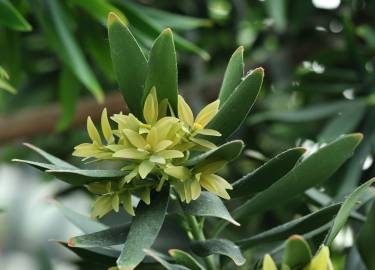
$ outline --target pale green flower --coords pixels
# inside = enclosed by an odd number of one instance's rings
[[[331,261],[330,256],[329,248],[326,246],[322,246],[319,251],[305,268],[302,269],[305,270],[332,270],[334,269]]]
[[[272,258],[269,254],[266,254],[263,259],[263,264],[262,269],[265,270],[277,270],[276,264],[275,263]]]
[[[210,121],[214,118],[218,111],[220,102],[219,100],[214,101],[203,108],[198,114],[195,119],[191,109],[182,96],[178,95],[178,116],[180,120],[184,123],[186,127],[186,131],[189,135],[189,140],[205,148],[210,149],[216,147],[214,144],[207,140],[200,138],[196,138],[196,135],[201,134],[199,135],[216,136],[222,136],[219,132],[215,130],[205,128]]]
[[[176,190],[180,196],[182,201],[186,201],[188,203],[192,200],[196,200],[200,195],[202,187],[207,190],[225,199],[230,199],[230,197],[226,190],[228,189],[232,189],[232,186],[223,178],[215,173],[219,170],[225,165],[225,161],[210,161],[212,162],[207,162],[192,169],[189,169],[183,166],[175,166],[171,165],[166,167],[164,171],[167,175],[171,176],[175,179],[172,183]]]

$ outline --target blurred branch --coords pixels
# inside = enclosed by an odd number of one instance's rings
[[[56,124],[61,113],[61,107],[57,102],[46,106],[24,110],[12,115],[0,117],[0,145],[13,140],[49,134],[56,131]],[[107,93],[105,101],[102,105],[98,104],[93,97],[83,98],[77,102],[76,111],[72,122],[69,128],[74,128],[82,126],[86,123],[86,118],[90,115],[94,121],[98,121],[100,118],[101,112],[104,107],[108,108],[108,113],[111,114],[120,112],[127,113],[127,107],[120,93],[121,92],[112,92],[108,94]]]

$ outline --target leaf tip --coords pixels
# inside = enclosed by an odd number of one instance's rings
[[[107,21],[107,26],[110,27],[113,23],[118,22],[124,26],[128,25],[122,20],[121,19],[115,12],[111,12],[108,14]]]
[[[305,239],[301,236],[297,234],[295,234],[291,236],[287,239],[290,240],[303,240]]]
[[[67,241],[67,245],[70,247],[75,247],[75,243],[76,244],[73,238],[71,238]]]

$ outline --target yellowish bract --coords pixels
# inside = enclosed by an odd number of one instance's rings
[[[100,218],[113,209],[117,212],[121,203],[129,214],[134,215],[131,197],[135,195],[142,199],[145,203],[150,204],[150,192],[154,190],[159,191],[167,181],[175,189],[182,201],[189,202],[198,198],[202,188],[214,193],[223,198],[229,199],[229,195],[226,190],[232,188],[230,183],[215,173],[225,165],[225,161],[206,161],[193,167],[184,167],[183,163],[187,160],[192,152],[205,151],[217,147],[211,142],[201,136],[222,136],[215,130],[205,128],[218,112],[219,101],[214,101],[202,109],[195,118],[191,109],[182,96],[178,96],[178,117],[173,113],[166,99],[158,103],[156,88],[152,87],[145,100],[143,111],[144,122],[132,114],[124,115],[120,113],[111,117],[117,128],[112,128],[108,119],[107,110],[103,110],[101,117],[101,134],[97,129],[89,116],[87,120],[87,131],[92,143],[84,143],[76,146],[73,155],[81,157],[85,160],[90,159],[95,161],[108,160],[123,164],[121,170],[128,173],[119,181],[113,181],[102,183],[93,183],[88,185],[89,190],[98,195],[94,205],[92,215]]]

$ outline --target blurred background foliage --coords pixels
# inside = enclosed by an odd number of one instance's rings
[[[0,154],[5,166],[11,157],[26,157],[19,143],[29,141],[65,159],[70,159],[73,146],[84,140],[83,126],[89,113],[96,120],[103,106],[107,106],[111,113],[126,110],[116,85],[110,57],[105,22],[108,11],[114,11],[128,24],[146,52],[151,47],[153,39],[167,26],[174,30],[179,62],[180,89],[195,109],[216,98],[227,63],[234,50],[239,46],[245,46],[245,63],[252,68],[263,65],[266,74],[262,94],[247,121],[247,125],[236,135],[246,141],[247,149],[243,157],[226,171],[227,179],[235,179],[260,165],[269,158],[292,146],[302,145],[312,151],[342,134],[356,131],[364,133],[365,138],[353,157],[322,189],[333,198],[341,199],[362,181],[374,175],[373,159],[375,140],[375,16],[375,0],[310,0],[302,1],[280,0],[205,0],[153,1],[93,0],[89,1],[71,0],[0,0]],[[241,229],[253,232],[272,227],[308,210],[303,198],[292,202],[289,207],[266,213]],[[337,266],[356,251],[347,252],[347,243],[338,248]],[[72,191],[59,184],[48,196],[72,196]],[[35,180],[36,190],[45,188],[40,180]],[[20,198],[17,204],[22,204],[26,201]],[[8,204],[0,198],[0,203]]]

